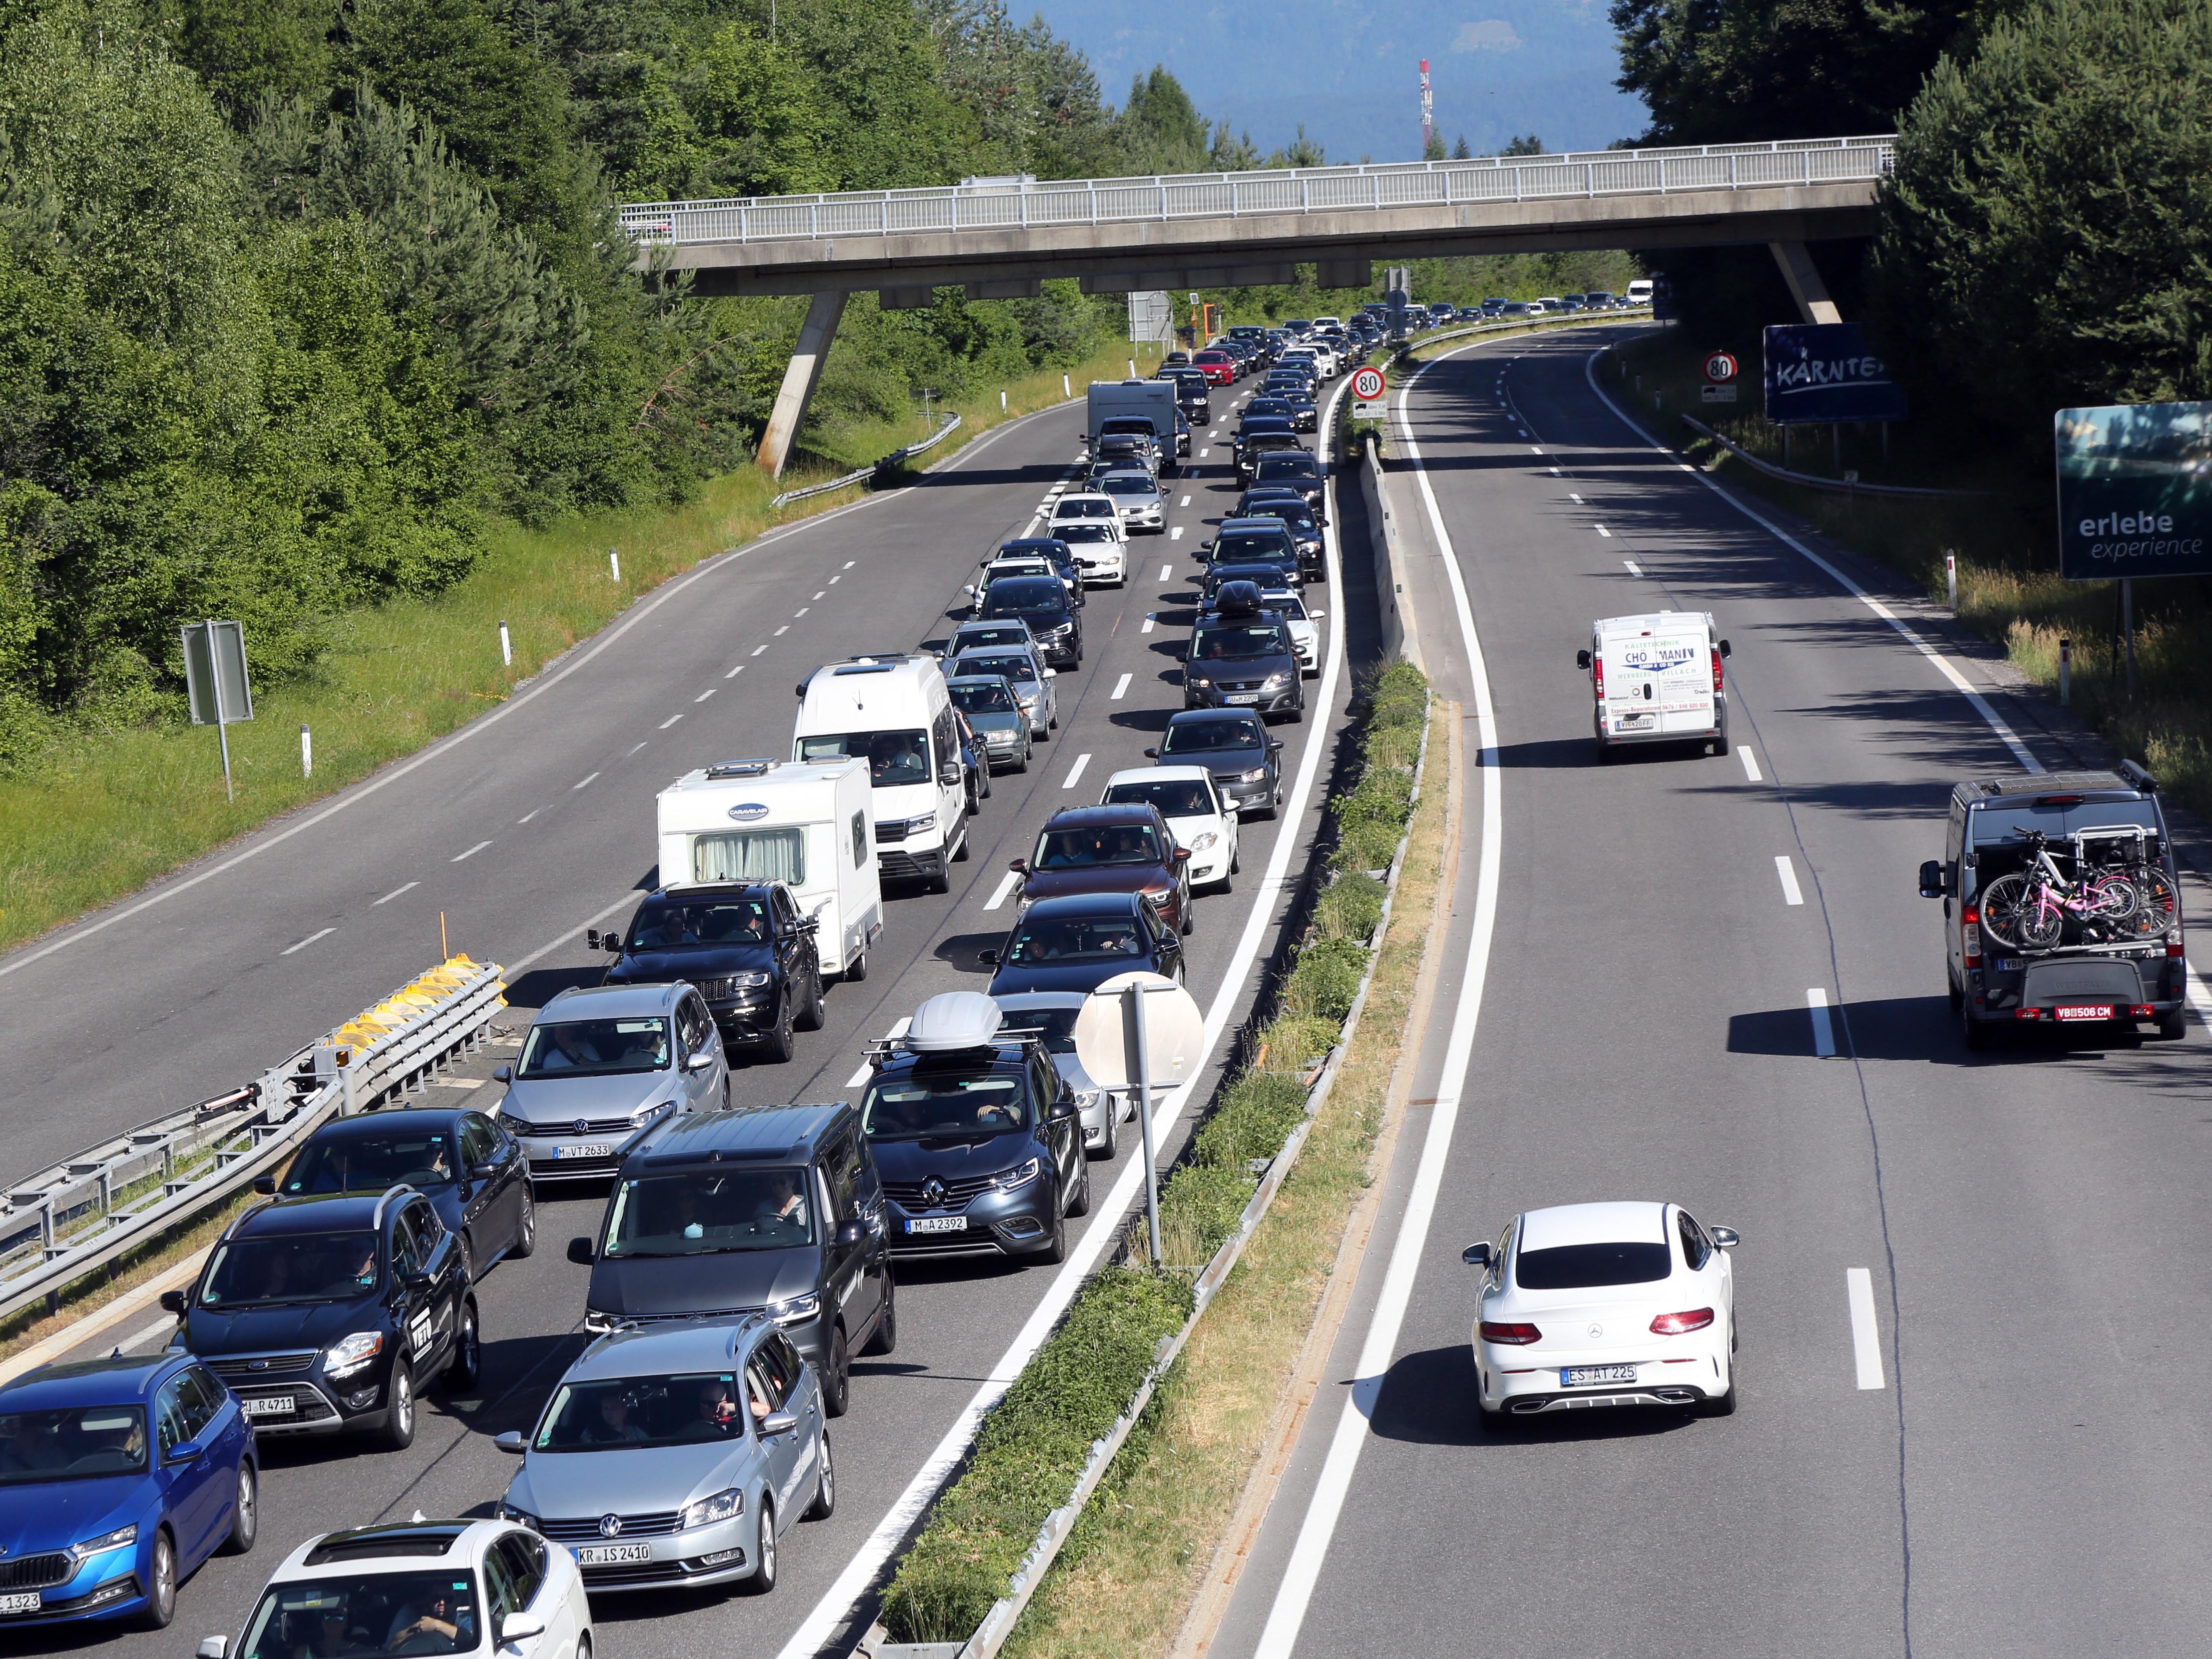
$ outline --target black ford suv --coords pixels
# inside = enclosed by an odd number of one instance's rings
[[[2177,874],[2153,776],[2124,761],[2118,772],[2085,772],[1959,782],[1949,801],[1944,859],[1922,864],[1919,894],[1943,902],[1949,1002],[1969,1048],[1984,1048],[1999,1030],[2082,1025],[2097,1031],[2150,1024],[2163,1039],[2185,1036],[2187,971]]]
[[[883,1218],[883,1192],[873,1157],[850,1106],[835,1103],[696,1114],[672,1121],[625,1159],[596,1237],[572,1239],[568,1259],[593,1268],[586,1299],[586,1328],[601,1334],[623,1324],[765,1313],[775,1319],[821,1378],[825,1413],[835,1417],[846,1411],[852,1353],[889,1354],[896,1341],[895,1303]]]
[[[748,1046],[770,1062],[785,1063],[793,1057],[795,1030],[817,1030],[823,1024],[823,978],[816,940],[817,921],[802,915],[784,882],[710,884],[653,892],[643,901],[625,930],[587,933],[587,946],[618,952],[604,981],[610,985],[688,982],[699,991],[727,1047]]]
[[[278,1198],[249,1210],[224,1233],[191,1288],[162,1293],[161,1307],[181,1316],[181,1344],[224,1378],[260,1435],[369,1431],[392,1450],[410,1445],[416,1431],[417,1390],[435,1376],[455,1393],[474,1387],[482,1360],[477,1308],[458,1243],[424,1195],[409,1186],[396,1186],[380,1195]]]

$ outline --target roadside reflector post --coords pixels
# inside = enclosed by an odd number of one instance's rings
[[[301,749],[303,777],[311,777],[313,760],[312,741],[310,727],[303,723],[301,728]]]
[[[510,633],[507,622],[501,619],[497,625],[503,665],[511,666],[513,659]]]
[[[2070,664],[2071,648],[2070,639],[2062,638],[2059,643],[2058,672],[2059,700],[2063,707],[2070,704]]]
[[[1958,607],[1956,557],[1954,550],[1946,550],[1945,561],[1948,606],[1955,617]]]
[[[1006,392],[1002,388],[1000,394],[1002,413],[1006,412],[1008,403]]]
[[[1156,1154],[1150,1097],[1150,1060],[1145,1008],[1146,994],[1142,983],[1132,983],[1127,989],[1130,1000],[1133,1067],[1145,1170],[1145,1190],[1150,1250],[1155,1269],[1164,1266],[1158,1211]]]
[[[618,583],[621,580],[618,554],[618,549],[611,548],[609,553],[611,579]]]
[[[1136,362],[1133,357],[1127,360],[1129,379],[1138,379]]]
[[[1072,391],[1069,374],[1064,373],[1062,377],[1064,398],[1072,398]]]

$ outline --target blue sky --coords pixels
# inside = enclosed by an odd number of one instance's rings
[[[1418,61],[1430,58],[1437,127],[1448,143],[1463,132],[1477,154],[1496,151],[1511,135],[1535,131],[1549,149],[1593,149],[1642,132],[1648,118],[1640,102],[1615,89],[1616,45],[1603,0],[1449,0],[1433,13],[1331,0],[1246,0],[1237,4],[1173,5],[1146,0],[1105,5],[1046,0],[1036,6],[1055,32],[1087,52],[1109,101],[1122,102],[1133,76],[1164,62],[1208,116],[1248,130],[1264,151],[1289,140],[1301,119],[1333,161],[1413,160],[1419,155]]]

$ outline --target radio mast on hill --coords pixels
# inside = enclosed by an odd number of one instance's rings
[[[1433,111],[1429,60],[1424,58],[1419,61],[1419,80],[1422,137],[1422,155],[1426,157],[1433,147]]]

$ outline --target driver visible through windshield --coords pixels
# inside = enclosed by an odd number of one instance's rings
[[[638,1017],[539,1024],[530,1031],[518,1071],[519,1077],[531,1079],[560,1075],[608,1075],[665,1069],[669,1063],[667,1022],[661,1017]]]
[[[1146,824],[1048,830],[1041,835],[1032,862],[1035,868],[1042,870],[1082,868],[1123,865],[1156,865],[1164,861],[1154,831]]]
[[[865,757],[870,762],[872,783],[879,788],[931,782],[927,734],[920,730],[813,735],[799,739],[800,759],[810,763],[849,757]]]
[[[627,1448],[721,1443],[743,1436],[736,1377],[729,1372],[607,1378],[563,1383],[556,1391],[531,1443],[534,1451],[567,1453]],[[765,1414],[766,1401],[755,1401],[756,1415]]]
[[[611,1206],[603,1254],[611,1258],[673,1256],[787,1249],[811,1243],[814,1233],[805,1170],[793,1166],[767,1169],[689,1170],[627,1179],[619,1183]]]
[[[209,1269],[198,1296],[203,1307],[219,1308],[323,1301],[353,1301],[374,1287],[378,1279],[377,1234],[367,1231],[279,1236],[233,1240],[221,1247]]]
[[[769,938],[769,922],[766,905],[758,900],[727,900],[653,902],[641,907],[634,921],[628,948],[634,950],[672,949],[693,946],[762,943]]]
[[[425,1188],[449,1184],[454,1178],[453,1158],[443,1132],[418,1130],[381,1136],[356,1135],[310,1144],[293,1163],[282,1188],[288,1195],[369,1191],[382,1193],[400,1183]]]
[[[125,1405],[15,1413],[0,1417],[0,1486],[143,1473],[147,1467],[147,1441],[143,1409]]]
[[[871,1085],[863,1103],[863,1131],[872,1139],[897,1140],[1000,1134],[1025,1127],[1027,1111],[1018,1078],[1005,1075],[936,1074],[920,1070]]]
[[[1195,720],[1170,726],[1160,748],[1163,754],[1182,754],[1260,748],[1263,741],[1255,722],[1236,720]]]

